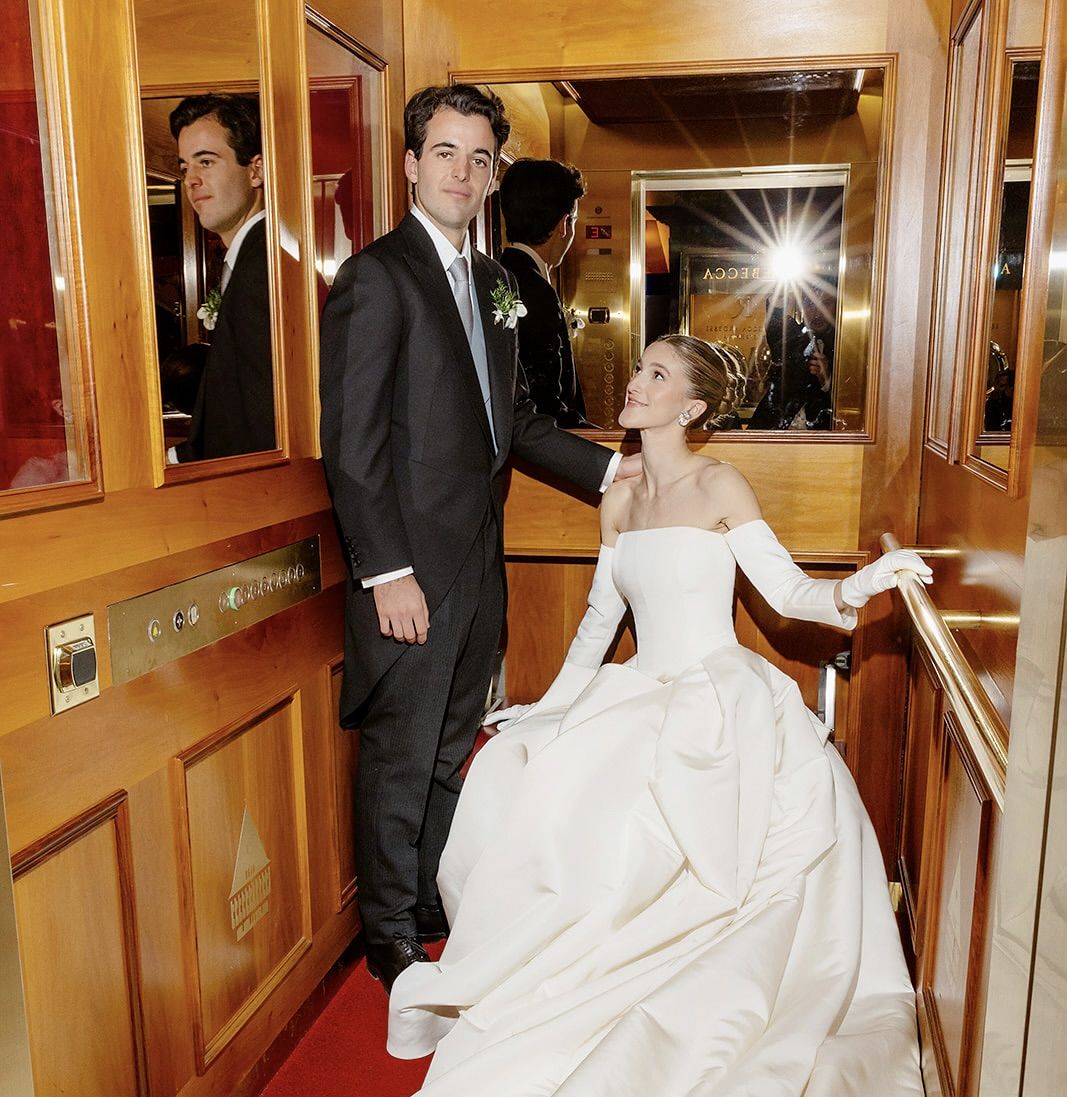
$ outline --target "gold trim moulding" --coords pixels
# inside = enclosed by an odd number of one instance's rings
[[[930,656],[939,681],[960,724],[966,745],[998,809],[1003,811],[1007,769],[1007,732],[1000,717],[953,636],[943,614],[934,604],[921,581],[911,572],[901,572],[898,588],[919,638]],[[889,552],[901,547],[896,537],[887,531],[880,539],[882,551]]]

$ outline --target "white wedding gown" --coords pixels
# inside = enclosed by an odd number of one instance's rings
[[[621,534],[614,553],[613,576],[634,614],[639,652],[629,665],[604,665],[570,709],[534,712],[490,741],[473,760],[442,863],[438,882],[452,930],[440,962],[413,964],[396,979],[390,1002],[389,1051],[405,1059],[435,1052],[422,1097],[851,1097],[921,1095],[913,993],[901,951],[876,838],[849,772],[791,679],[734,640],[731,611],[735,562],[725,537],[696,527],[670,527]]]

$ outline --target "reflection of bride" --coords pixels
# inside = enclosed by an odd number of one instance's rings
[[[730,620],[735,561],[774,607],[787,616],[849,628],[868,597],[895,584],[900,567],[931,574],[915,553],[893,552],[841,582],[810,579],[799,570],[771,532],[745,479],[731,465],[693,455],[685,444],[685,424],[722,409],[735,378],[729,355],[699,339],[671,335],[647,347],[629,384],[620,426],[642,430],[643,475],[610,488],[602,508],[602,547],[585,615],[557,680],[537,705],[514,708],[472,765],[441,866],[438,885],[453,930],[439,963],[414,963],[393,984],[388,1049],[402,1058],[436,1052],[422,1093],[426,1097],[593,1097],[786,1097],[921,1095],[913,1002],[876,839],[849,772],[789,678],[736,642]],[[639,651],[630,664],[600,666],[626,607],[634,614]]]

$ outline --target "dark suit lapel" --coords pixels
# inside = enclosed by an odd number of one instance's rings
[[[497,466],[506,458],[508,447],[504,440],[510,438],[513,416],[513,369],[515,330],[506,328],[504,323],[495,321],[492,293],[500,279],[499,268],[478,252],[473,252],[473,265],[476,291],[485,340],[490,386],[490,398],[498,445]]]
[[[472,408],[483,434],[486,445],[492,447],[488,421],[467,336],[449,282],[432,242],[415,218],[409,214],[401,224],[412,247],[405,255],[405,259],[421,285],[428,305],[438,316],[447,333],[452,360],[457,364],[458,381],[471,403]],[[486,336],[488,350],[489,332]]]

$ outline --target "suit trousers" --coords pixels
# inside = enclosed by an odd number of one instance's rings
[[[432,615],[425,645],[411,645],[382,677],[367,701],[361,723],[355,811],[355,847],[359,908],[367,940],[373,944],[415,934],[413,906],[437,903],[436,874],[463,782],[459,772],[473,747],[493,671],[497,663],[505,609],[503,559],[498,525],[490,507],[469,553],[449,592]]]

